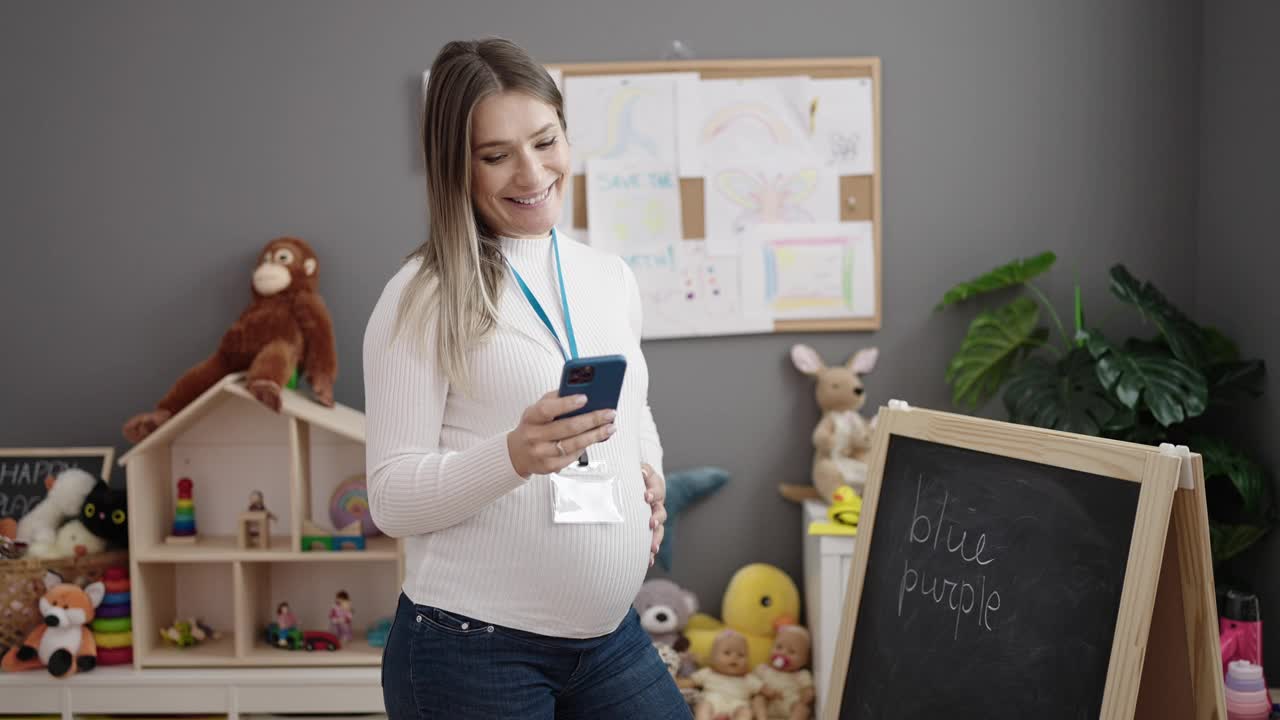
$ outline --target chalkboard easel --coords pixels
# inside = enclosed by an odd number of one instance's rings
[[[1185,448],[1152,447],[916,408],[894,401],[881,410],[871,452],[862,514],[822,720],[859,720],[883,717],[1101,719],[1226,720],[1202,462]]]

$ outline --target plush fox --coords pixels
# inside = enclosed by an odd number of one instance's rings
[[[20,646],[10,648],[0,662],[0,669],[11,672],[47,667],[50,673],[57,677],[67,677],[78,671],[88,671],[96,665],[96,645],[89,625],[105,594],[105,585],[101,582],[95,582],[82,589],[75,584],[65,583],[59,574],[49,571],[44,580],[47,591],[38,603],[43,623],[31,632]]]

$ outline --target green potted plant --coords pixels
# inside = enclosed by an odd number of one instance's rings
[[[1104,335],[1104,329],[1087,324],[1079,286],[1075,288],[1071,330],[1033,280],[1052,268],[1057,256],[1049,252],[1015,261],[947,290],[936,311],[991,293],[1012,293],[1017,296],[1003,305],[977,314],[945,373],[956,407],[976,411],[999,393],[1011,422],[1148,444],[1171,443],[1187,445],[1204,457],[1215,571],[1220,582],[1224,563],[1261,539],[1278,521],[1267,471],[1226,438],[1220,420],[1246,400],[1260,396],[1266,367],[1260,359],[1241,359],[1237,346],[1218,330],[1198,324],[1170,302],[1157,288],[1134,277],[1122,264],[1110,268],[1110,290],[1120,301],[1133,308],[1154,331],[1152,337],[1132,337],[1118,343]]]

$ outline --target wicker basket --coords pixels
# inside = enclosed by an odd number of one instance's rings
[[[76,558],[0,560],[0,652],[18,643],[39,623],[38,600],[45,593],[44,575],[51,570],[60,574],[65,580],[82,586],[101,579],[108,568],[119,566],[128,567],[128,550],[115,550]]]

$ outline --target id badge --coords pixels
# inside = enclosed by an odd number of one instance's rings
[[[623,523],[617,476],[610,471],[605,462],[601,461],[582,465],[575,463],[558,472],[549,475],[552,486],[553,522],[565,524]]]

